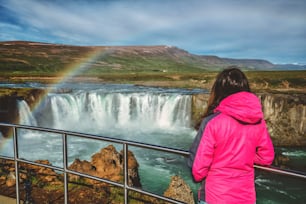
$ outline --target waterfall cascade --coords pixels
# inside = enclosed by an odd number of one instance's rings
[[[66,94],[49,94],[40,106],[36,111],[35,115],[38,125],[59,129],[82,131],[95,128],[96,130],[108,128],[125,128],[129,129],[140,128],[152,129],[180,127],[190,127],[191,121],[191,95],[156,93],[109,93],[94,91],[87,92],[83,91],[79,92]]]
[[[33,126],[37,126],[37,122],[32,113],[27,103],[23,100],[19,101],[18,100],[18,104],[19,120],[20,120],[19,123],[21,124]]]

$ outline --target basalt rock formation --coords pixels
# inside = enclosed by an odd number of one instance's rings
[[[282,146],[306,146],[306,94],[268,94],[259,94],[262,101],[264,114],[268,127],[270,133],[272,138],[275,145]]]
[[[46,90],[40,89],[0,89],[0,123],[18,124],[19,119],[18,108],[18,100],[23,100],[27,101],[28,105],[32,107],[37,103],[46,92]],[[7,127],[1,126],[0,127],[0,134],[1,134],[5,137],[9,137],[11,134],[12,129]]]
[[[0,99],[0,122],[5,123],[9,123],[13,124],[17,122],[15,121],[18,121],[18,109],[17,104],[18,96],[15,94],[14,94],[10,96],[1,96]],[[11,128],[2,126],[0,126],[0,132],[4,137],[8,137],[11,133]]]

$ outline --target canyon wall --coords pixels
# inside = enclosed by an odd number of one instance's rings
[[[16,96],[1,96],[0,99],[0,123],[6,123],[15,124],[18,119],[18,110],[17,103],[18,97]],[[1,134],[5,137],[9,136],[11,133],[12,129],[8,127],[2,126],[0,126],[0,134]]]
[[[272,94],[259,94],[263,105],[263,109],[266,121],[272,138],[275,145],[284,146],[306,146],[306,94]]]

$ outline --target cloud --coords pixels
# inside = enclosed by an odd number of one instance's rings
[[[276,61],[283,58],[288,50],[297,55],[299,59],[306,61],[305,57],[300,52],[306,53],[306,43],[305,39],[306,33],[306,3],[302,0],[278,0],[274,1],[256,0],[252,1],[238,0],[193,0],[189,1],[177,0],[164,0],[144,1],[140,0],[130,1],[126,0],[98,1],[73,0],[61,1],[12,0],[4,1],[0,0],[0,4],[5,12],[6,19],[2,18],[1,30],[5,30],[5,34],[1,34],[1,39],[20,37],[24,39],[41,39],[45,41],[56,42],[68,44],[93,45],[152,45],[159,44],[174,45],[194,53],[222,55],[226,57],[246,58],[259,57],[272,59]],[[22,28],[25,32],[22,36],[18,34],[17,27]],[[9,24],[16,27],[8,28]]]

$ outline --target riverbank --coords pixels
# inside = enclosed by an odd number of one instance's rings
[[[64,78],[64,76],[14,76],[0,77],[0,83],[29,83],[56,84],[65,82],[78,83],[99,83],[103,84],[107,83],[114,84],[131,84],[147,86],[178,88],[201,88],[209,90],[211,87],[218,72],[204,72],[202,73],[198,73],[194,74],[190,73],[180,74],[153,74],[155,75],[141,73],[107,74],[100,76],[77,76]],[[267,71],[250,71],[246,72],[252,90],[258,93],[262,92],[279,93],[306,93],[306,79],[302,77],[306,75],[306,70],[304,71],[284,71],[280,72],[274,71],[275,72]],[[0,96],[4,92],[0,90]]]

